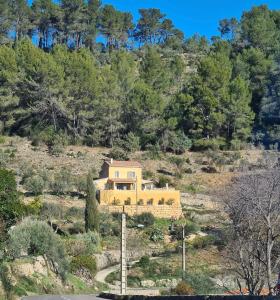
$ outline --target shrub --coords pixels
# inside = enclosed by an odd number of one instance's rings
[[[147,205],[153,205],[153,201],[154,201],[152,197],[151,200],[150,198],[147,202]]]
[[[136,221],[138,224],[142,224],[146,226],[152,226],[154,224],[155,220],[155,218],[153,214],[148,212],[146,212],[141,214],[137,216],[136,217]]]
[[[66,217],[72,217],[82,219],[84,216],[84,210],[85,209],[76,207],[72,207],[68,209],[66,213]]]
[[[139,267],[144,268],[148,265],[149,265],[150,261],[150,260],[149,256],[142,256],[137,264]]]
[[[154,229],[151,233],[149,239],[154,242],[156,242],[164,240],[164,236],[163,232],[159,229]]]
[[[167,186],[165,185],[168,184],[170,185],[171,184],[171,180],[166,176],[163,175],[159,176],[158,185],[158,187],[162,188]]]
[[[167,200],[166,204],[171,206],[172,205],[174,204],[175,200],[171,198]]]
[[[155,175],[152,171],[148,170],[144,170],[142,175],[143,179],[149,180],[148,179],[154,178]]]
[[[70,191],[72,187],[72,178],[71,173],[67,168],[63,168],[59,171],[61,172],[56,173],[53,180],[51,184],[51,187],[54,193],[58,194],[62,194],[66,192],[66,191]]]
[[[0,168],[3,168],[7,166],[7,162],[9,162],[10,158],[8,153],[4,152],[1,148],[0,150]]]
[[[127,205],[131,205],[131,198],[129,197],[125,200],[124,204]]]
[[[194,293],[194,291],[192,287],[186,282],[184,281],[182,281],[178,283],[175,289],[175,293],[178,295],[193,295]]]
[[[25,205],[25,208],[27,215],[39,215],[43,205],[41,201],[40,197],[35,197],[34,200],[32,200],[29,204]]]
[[[0,135],[0,144],[4,144],[5,142],[5,137]]]
[[[76,239],[80,241],[84,244],[85,248],[85,253],[89,255],[99,252],[101,248],[101,243],[99,233],[92,231],[89,232],[77,235]]]
[[[112,205],[120,205],[120,200],[115,198],[114,198],[112,202]]]
[[[139,205],[144,205],[144,200],[143,199],[139,199],[137,203]]]
[[[25,188],[30,192],[37,196],[42,194],[44,190],[45,184],[44,180],[38,175],[33,175],[33,176],[28,178],[25,183]]]
[[[75,180],[75,186],[78,192],[83,193],[85,193],[87,190],[87,180],[85,176],[78,176]]]
[[[86,270],[89,271],[90,274],[92,278],[94,277],[97,271],[96,262],[95,258],[91,256],[87,255],[79,255],[81,256],[74,257],[71,262],[70,265],[70,269],[72,273],[76,273],[80,271]]]
[[[158,205],[164,205],[165,199],[163,198],[161,198],[158,203]]]
[[[63,245],[61,241],[57,235],[53,232],[52,228],[42,221],[36,221],[29,218],[26,218],[18,225],[9,230],[8,235],[9,233],[9,254],[14,258],[20,257],[24,255],[26,256],[30,255],[35,256],[45,255],[48,260],[55,271],[64,279],[67,268],[67,262],[65,258],[65,254]]]
[[[64,211],[60,204],[50,203],[44,202],[41,208],[40,212],[40,216],[44,219],[51,219],[55,218],[60,219],[64,218]]]
[[[215,242],[215,237],[210,235],[206,236],[198,236],[193,239],[190,243],[190,245],[196,249],[200,249],[207,248],[209,246],[214,244]]]

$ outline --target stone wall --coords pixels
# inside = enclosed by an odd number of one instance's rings
[[[101,211],[107,212],[110,213],[120,213],[124,211],[124,212],[130,216],[137,215],[141,214],[145,212],[149,212],[153,214],[155,217],[160,218],[174,218],[178,219],[182,214],[182,210],[180,205],[126,205],[100,205],[99,207]]]

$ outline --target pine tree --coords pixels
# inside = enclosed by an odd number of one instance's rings
[[[95,187],[93,182],[91,173],[88,173],[87,178],[87,196],[86,200],[85,217],[85,228],[87,232],[90,231],[94,231],[99,232],[99,214],[98,210],[96,197],[95,192]]]

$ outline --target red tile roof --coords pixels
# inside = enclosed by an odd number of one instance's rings
[[[104,161],[111,166],[114,167],[135,167],[142,168],[141,164],[139,162],[135,161],[124,161],[112,160],[112,162],[109,160]]]

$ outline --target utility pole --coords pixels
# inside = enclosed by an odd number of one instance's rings
[[[120,291],[121,295],[125,295],[126,294],[127,286],[127,272],[126,253],[126,215],[123,210],[121,224],[121,287]]]
[[[182,280],[186,279],[185,278],[186,266],[186,257],[185,240],[185,227],[186,226],[182,225]]]

